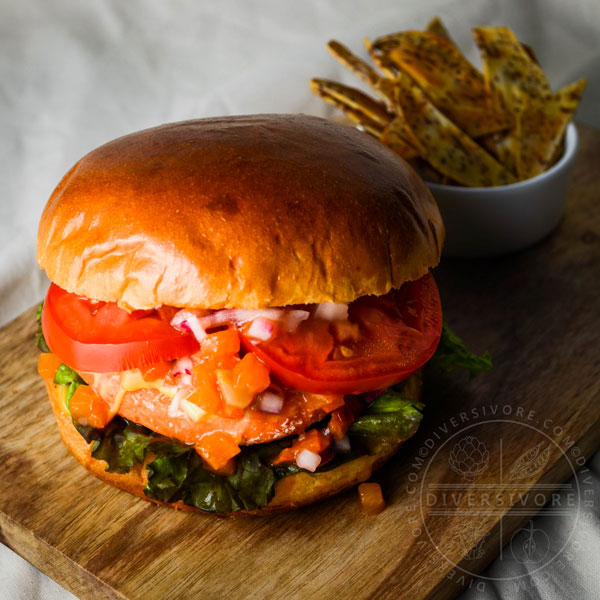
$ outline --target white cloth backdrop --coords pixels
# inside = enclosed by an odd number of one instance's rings
[[[126,133],[165,122],[221,114],[272,112],[302,112],[324,116],[332,112],[309,92],[307,83],[311,76],[331,77],[355,84],[356,80],[332,59],[324,48],[325,41],[335,37],[363,55],[362,39],[403,29],[422,28],[433,15],[440,15],[469,57],[477,63],[477,54],[470,36],[470,27],[481,24],[510,25],[521,39],[533,46],[555,89],[583,75],[589,82],[577,119],[600,127],[600,6],[599,0],[418,0],[223,0],[217,1],[165,0],[0,0],[0,169],[2,188],[0,205],[0,326],[41,299],[48,283],[35,264],[35,234],[42,207],[58,180],[81,155],[106,141]],[[583,525],[597,532],[586,559],[561,572],[554,580],[533,584],[519,592],[499,586],[478,593],[474,587],[464,595],[469,598],[597,598],[600,593],[600,532],[598,518]],[[64,599],[72,596],[0,544],[0,597],[10,600]],[[589,465],[598,477],[599,456]],[[552,531],[553,541],[560,542],[560,526]]]

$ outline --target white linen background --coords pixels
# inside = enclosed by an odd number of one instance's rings
[[[196,1],[123,0],[0,0],[0,169],[2,188],[0,207],[0,326],[42,299],[48,282],[35,264],[35,236],[40,213],[55,184],[77,159],[93,148],[120,135],[165,122],[216,115],[270,112],[299,112],[327,116],[333,113],[323,102],[310,94],[307,83],[311,76],[331,77],[357,86],[357,81],[329,56],[323,45],[332,37],[341,40],[363,56],[362,40],[402,29],[422,28],[433,15],[440,15],[469,58],[477,64],[477,54],[470,36],[470,27],[481,24],[508,25],[535,50],[555,89],[584,75],[589,81],[577,119],[600,128],[600,2],[596,0],[423,0],[414,3],[401,0],[247,0]],[[580,526],[594,533],[584,555],[548,581],[532,582],[520,591],[500,583],[479,593],[474,585],[463,598],[597,598],[600,587],[600,526],[597,518]],[[0,544],[0,597],[10,600],[63,599],[74,597]],[[560,543],[562,527],[553,520],[552,543]],[[588,465],[598,482],[600,452]],[[487,574],[500,574],[493,564]]]

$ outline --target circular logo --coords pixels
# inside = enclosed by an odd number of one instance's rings
[[[547,567],[561,554],[570,555],[571,538],[578,522],[582,499],[576,469],[586,461],[570,439],[561,437],[562,429],[552,425],[551,419],[533,419],[533,412],[510,406],[498,406],[492,411],[498,418],[468,418],[465,413],[438,427],[415,453],[411,472],[408,476],[407,492],[417,494],[420,524],[413,527],[413,536],[421,538],[418,543],[432,545],[439,560],[441,570],[444,561],[458,571],[487,580],[500,578],[477,574],[482,564],[497,556],[502,561],[526,565],[526,569],[505,569],[510,575],[499,579],[515,579],[529,577]],[[532,519],[539,514],[549,517],[567,517],[570,530],[564,542],[553,547],[548,533]],[[563,484],[543,483],[542,475],[559,459],[566,460],[571,470],[571,481]],[[523,524],[512,533],[515,520]]]

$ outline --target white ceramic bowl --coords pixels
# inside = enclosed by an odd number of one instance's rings
[[[558,162],[542,174],[527,180],[509,185],[486,188],[473,188],[427,183],[436,200],[446,227],[446,239],[443,252],[445,256],[462,258],[489,257],[509,253],[529,246],[546,236],[558,225],[564,211],[568,187],[578,144],[578,137],[576,127],[571,123],[567,128],[564,153]]]

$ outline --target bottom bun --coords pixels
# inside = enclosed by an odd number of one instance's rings
[[[261,515],[285,511],[312,503],[338,493],[368,479],[374,471],[388,460],[401,447],[402,441],[394,444],[382,444],[376,453],[358,457],[329,470],[312,474],[307,472],[302,472],[286,476],[275,483],[274,495],[269,504],[262,508],[249,511],[241,510],[229,515]],[[148,501],[177,509],[198,512],[207,512],[182,502],[166,503],[150,498],[143,493],[147,482],[147,471],[145,465],[154,459],[154,455],[149,453],[143,465],[133,466],[128,473],[120,474],[106,471],[107,462],[91,457],[93,443],[87,443],[74,426],[70,415],[64,412],[59,393],[59,387],[50,380],[46,384],[61,437],[71,454],[90,472],[104,482],[126,491]],[[402,394],[413,400],[419,400],[422,387],[422,373],[418,372],[407,380]]]

